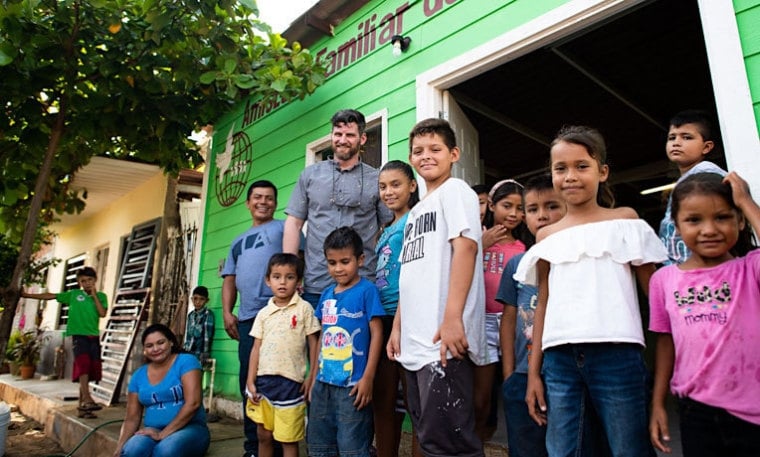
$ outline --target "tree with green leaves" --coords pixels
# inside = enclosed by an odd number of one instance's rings
[[[307,50],[274,34],[257,18],[258,10],[253,0],[0,0],[0,231],[6,242],[18,243],[18,257],[10,283],[3,294],[5,309],[0,318],[0,356],[5,353],[22,277],[30,262],[36,233],[55,220],[56,214],[78,212],[84,208],[84,196],[71,188],[71,176],[95,155],[144,161],[160,165],[168,174],[201,161],[194,144],[186,138],[189,133],[229,112],[238,101],[251,97],[264,103],[276,97],[285,101],[309,95],[325,80],[324,70]]]

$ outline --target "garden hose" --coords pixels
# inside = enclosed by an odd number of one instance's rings
[[[86,441],[92,434],[104,426],[116,423],[123,422],[125,419],[114,419],[116,420],[111,420],[103,423],[97,426],[88,432],[81,440],[73,450],[66,454],[52,454],[44,457],[71,457]]]

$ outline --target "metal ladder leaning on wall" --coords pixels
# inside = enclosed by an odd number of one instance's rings
[[[108,313],[107,322],[101,338],[102,379],[98,382],[90,382],[90,387],[93,398],[107,405],[118,402],[125,371],[141,323],[150,303],[150,287],[152,276],[154,255],[159,232],[160,218],[134,227],[127,241],[117,281],[117,291]]]

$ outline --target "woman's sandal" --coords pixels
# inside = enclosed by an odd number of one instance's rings
[[[84,402],[86,403],[81,403],[78,408],[78,409],[86,411],[94,411],[101,410],[102,406],[94,402]]]
[[[77,416],[78,418],[91,419],[97,418],[97,416],[89,410],[79,407]]]

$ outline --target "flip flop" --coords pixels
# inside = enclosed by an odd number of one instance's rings
[[[80,404],[79,408],[80,410],[93,411],[101,410],[102,406],[94,402],[88,402]]]
[[[95,414],[88,410],[80,408],[78,408],[78,412],[77,416],[78,418],[91,419],[98,418]]]

